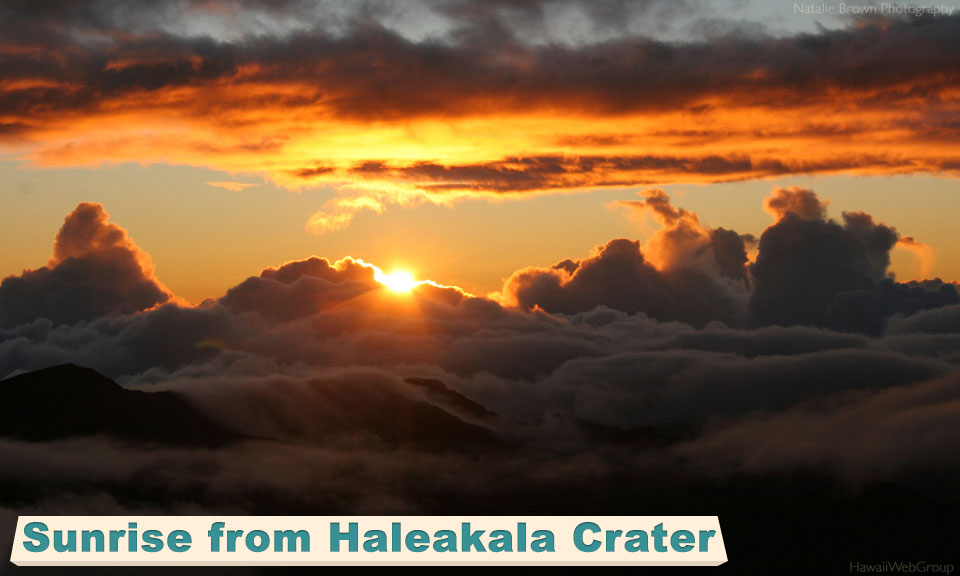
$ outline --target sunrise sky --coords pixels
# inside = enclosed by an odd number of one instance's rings
[[[4,575],[18,515],[371,515],[719,515],[734,574],[827,574],[867,560],[956,566],[960,435],[960,1],[814,3],[752,0],[13,0],[0,2],[0,568]]]
[[[588,254],[614,237],[648,240],[659,228],[654,220],[619,203],[658,187],[704,223],[758,236],[772,221],[762,202],[775,188],[801,186],[828,200],[830,218],[849,210],[863,210],[915,240],[893,249],[891,270],[899,280],[960,277],[960,249],[953,215],[960,209],[958,130],[960,62],[945,46],[956,42],[958,16],[816,15],[797,13],[793,2],[616,2],[595,4],[572,1],[422,2],[180,2],[174,6],[65,4],[54,12],[16,1],[0,8],[0,196],[2,203],[0,276],[46,264],[55,232],[79,201],[100,202],[152,257],[158,275],[178,297],[194,303],[218,296],[254,271],[315,254],[336,260],[347,255],[482,295],[498,291],[514,271]]]

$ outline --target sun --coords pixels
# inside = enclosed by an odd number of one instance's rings
[[[418,283],[409,272],[402,270],[398,270],[388,274],[384,274],[378,279],[389,291],[400,293],[410,293]]]

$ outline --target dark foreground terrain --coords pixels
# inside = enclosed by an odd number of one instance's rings
[[[540,441],[495,431],[482,423],[494,415],[436,381],[410,379],[408,384],[449,409],[386,395],[379,406],[351,406],[331,390],[328,400],[339,407],[339,419],[323,434],[305,438],[256,438],[240,434],[207,416],[178,393],[129,390],[88,369],[67,365],[12,377],[0,383],[0,448],[5,463],[44,461],[47,472],[4,475],[0,488],[3,554],[8,558],[16,514],[227,513],[286,515],[364,514],[511,515],[719,515],[730,561],[720,571],[733,574],[850,574],[850,563],[913,561],[957,563],[960,509],[955,500],[931,497],[923,487],[887,482],[844,482],[813,470],[801,473],[712,476],[699,473],[688,463],[658,461],[656,455],[683,438],[683,434],[645,429],[627,432],[586,427],[579,444],[546,446]],[[5,562],[2,573],[124,573],[133,569],[19,569]],[[275,573],[284,569],[188,569],[192,572]],[[368,475],[386,462],[388,479],[373,481]],[[133,572],[161,573],[170,569],[154,568]],[[305,481],[289,481],[290,473],[306,477]]]

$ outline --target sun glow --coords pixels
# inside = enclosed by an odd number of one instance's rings
[[[410,293],[418,283],[409,272],[402,270],[398,270],[388,274],[384,273],[378,275],[377,280],[383,284],[389,291],[400,293]]]

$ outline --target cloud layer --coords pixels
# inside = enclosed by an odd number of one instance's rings
[[[175,11],[138,2],[93,8],[58,2],[58,9],[39,10],[21,1],[0,8],[0,144],[24,160],[38,165],[96,165],[106,161],[169,162],[264,174],[286,187],[334,185],[341,194],[312,219],[310,229],[320,233],[346,226],[357,211],[418,202],[450,202],[462,197],[535,194],[600,187],[726,181],[801,173],[956,173],[960,160],[949,145],[957,137],[960,57],[955,41],[960,16],[851,20],[846,28],[780,35],[746,24],[725,28],[705,24],[688,38],[657,38],[655,23],[710,11],[706,3],[687,3],[683,11],[664,2],[608,3],[545,0],[530,2],[413,2],[401,7],[383,1],[344,6],[321,3],[182,2]]]
[[[177,393],[216,425],[242,437],[221,446],[136,441],[164,437],[162,421],[146,434],[83,436],[82,430],[50,440],[0,439],[0,523],[17,514],[200,514],[703,513],[704,509],[730,517],[723,529],[732,546],[756,541],[755,526],[769,527],[771,505],[797,535],[821,513],[845,514],[872,530],[860,511],[899,506],[919,521],[946,522],[960,471],[956,422],[960,415],[960,299],[956,285],[938,280],[900,284],[886,274],[889,252],[901,238],[894,228],[855,211],[830,220],[826,202],[807,189],[774,189],[767,204],[775,221],[757,238],[725,228],[711,228],[656,189],[623,206],[653,217],[662,227],[647,243],[614,238],[590,257],[515,272],[496,299],[473,296],[455,288],[423,282],[404,295],[384,288],[375,267],[359,260],[312,257],[269,268],[195,308],[176,301],[150,273],[149,260],[97,204],[82,204],[66,218],[47,266],[7,278],[0,287],[0,377],[68,362],[93,368],[136,391]],[[32,410],[71,410],[82,403],[44,397]],[[918,549],[915,540],[879,535],[883,549]],[[110,431],[108,411],[94,429]],[[87,413],[58,422],[90,421]],[[16,390],[11,397],[31,398],[30,390]]]
[[[873,394],[890,389],[909,396],[916,386],[950,387],[960,354],[957,286],[937,280],[902,284],[887,276],[888,254],[900,237],[895,229],[863,213],[845,212],[841,223],[827,218],[826,205],[810,189],[776,189],[766,203],[776,220],[758,239],[726,229],[704,227],[695,214],[673,205],[664,192],[653,189],[625,207],[652,215],[663,227],[646,245],[626,239],[612,240],[590,257],[516,272],[495,300],[468,295],[456,288],[422,283],[406,296],[385,289],[374,266],[349,258],[334,262],[315,257],[268,269],[195,308],[181,305],[151,275],[148,258],[97,204],[82,204],[65,219],[48,266],[5,279],[0,289],[0,375],[69,362],[92,367],[129,385],[181,391],[218,422],[251,436],[324,443],[335,437],[377,429],[371,416],[402,402],[424,403],[439,416],[512,437],[553,444],[584,442],[584,423],[616,430],[704,431],[704,441],[729,443],[749,435],[737,428],[765,425],[758,414],[794,416],[814,405],[813,427],[820,406],[871,406]],[[757,256],[748,263],[746,247],[756,244]],[[866,429],[860,442],[873,442],[874,429]]]

